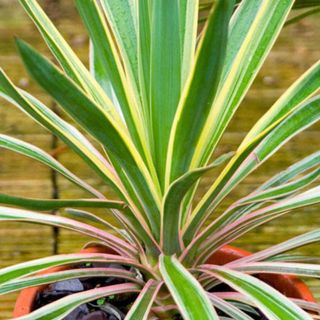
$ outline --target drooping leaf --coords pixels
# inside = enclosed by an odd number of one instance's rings
[[[138,285],[129,283],[121,284],[110,286],[93,289],[73,294],[67,296],[38,309],[34,311],[28,315],[17,318],[17,319],[22,320],[58,320],[62,319],[69,314],[76,308],[81,305],[95,300],[113,295],[135,292],[139,292],[140,287]]]
[[[71,181],[75,184],[99,198],[105,197],[98,191],[76,176],[67,169],[60,163],[47,153],[39,148],[31,144],[15,138],[8,136],[0,134],[0,148],[4,148],[21,154],[36,160],[48,166],[61,174]]]
[[[315,123],[320,119],[320,97],[316,96],[297,108],[294,112],[288,114],[285,119],[271,126],[246,147],[238,149],[235,155],[230,161],[216,181],[210,188],[194,210],[193,214],[193,218],[187,229],[184,237],[186,242],[190,242],[195,232],[207,219],[212,211],[231,190],[250,173],[257,168],[272,155],[282,146],[288,141],[303,130]],[[210,228],[210,234],[228,222],[229,215],[233,213],[228,212],[224,215],[222,215],[215,220],[208,229]]]
[[[41,224],[50,225],[71,230],[94,238],[103,241],[107,246],[123,255],[135,256],[137,254],[136,250],[133,246],[119,238],[110,234],[107,232],[89,225],[77,221],[62,217],[54,215],[37,213],[30,211],[18,209],[4,207],[0,207],[0,221],[17,221]]]
[[[92,144],[74,127],[69,124],[31,95],[16,88],[0,68],[0,95],[5,99],[12,103],[39,123],[45,128],[61,139],[65,143],[83,159],[91,168],[95,170],[97,174],[121,196],[123,197],[123,192],[114,171],[109,164]]]
[[[57,255],[39,259],[32,260],[27,262],[19,263],[12,266],[7,267],[0,269],[0,285],[2,286],[12,282],[23,277],[30,276],[42,271],[53,267],[70,265],[75,264],[91,263],[95,262],[110,263],[118,263],[124,265],[136,265],[134,260],[117,255],[97,253],[80,253],[76,254],[71,254]]]
[[[0,203],[24,208],[32,210],[42,211],[46,211],[63,208],[70,207],[90,208],[123,209],[124,207],[124,203],[117,201],[104,200],[96,199],[38,199],[32,198],[18,197],[0,193]]]
[[[213,274],[220,280],[232,287],[232,288],[250,298],[261,311],[270,319],[303,320],[311,320],[312,317],[279,292],[263,282],[251,276],[225,268],[217,266],[213,266],[208,272]]]
[[[143,282],[137,278],[135,274],[129,271],[115,268],[88,268],[82,269],[76,268],[78,269],[73,269],[40,275],[19,279],[11,280],[11,281],[0,286],[0,295],[6,294],[24,289],[30,287],[53,283],[57,282],[71,279],[92,278],[99,277],[97,278],[109,277],[113,277],[127,280],[134,283],[143,284]]]

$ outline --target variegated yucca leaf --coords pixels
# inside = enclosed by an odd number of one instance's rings
[[[288,251],[320,241],[320,230],[314,230],[221,266],[207,264],[208,258],[222,247],[236,240],[254,228],[290,212],[320,202],[320,188],[317,184],[320,173],[320,154],[318,150],[274,176],[232,204],[217,217],[216,209],[237,185],[266,161],[287,142],[320,120],[320,97],[316,95],[320,87],[320,61],[316,62],[285,91],[251,129],[235,152],[217,153],[218,143],[245,97],[283,27],[319,11],[320,2],[316,0],[74,0],[88,35],[89,69],[79,58],[36,0],[18,0],[35,24],[59,66],[20,39],[17,45],[28,72],[76,124],[70,124],[35,97],[15,86],[0,68],[0,96],[17,107],[58,138],[73,151],[115,192],[117,199],[111,199],[75,175],[54,157],[32,144],[0,133],[0,147],[24,155],[49,167],[92,195],[92,199],[58,199],[28,198],[0,193],[0,203],[10,207],[0,207],[0,221],[19,221],[67,229],[94,239],[86,247],[101,246],[115,254],[87,253],[59,255],[27,262],[0,269],[0,294],[71,279],[115,277],[124,283],[71,294],[18,319],[63,319],[79,306],[109,296],[125,294],[132,299],[125,320],[192,319],[220,319],[253,320],[263,314],[269,319],[311,319],[320,309],[317,303],[288,298],[253,275],[263,273],[320,278],[318,258],[299,254],[289,255]],[[210,184],[204,193],[199,189],[200,181],[211,168]],[[220,292],[220,283],[228,285],[232,291]],[[40,212],[64,209],[64,215]],[[291,9],[310,8],[290,15]],[[97,214],[84,208],[102,208]],[[117,269],[114,265],[123,265],[128,269]]]

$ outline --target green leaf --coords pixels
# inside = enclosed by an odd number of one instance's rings
[[[29,143],[20,140],[15,138],[0,134],[0,148],[4,148],[21,154],[36,160],[48,166],[61,174],[73,183],[99,198],[105,197],[99,192],[82,180],[76,176],[67,169],[60,163],[47,153],[39,148]]]
[[[90,95],[96,102],[116,119],[120,126],[122,122],[121,119],[115,108],[107,96],[106,96],[101,88],[94,79],[71,48],[39,5],[36,0],[18,0],[39,30],[51,51],[66,73],[70,77]]]
[[[41,224],[54,226],[74,231],[78,233],[86,235],[102,241],[110,248],[118,252],[123,255],[130,256],[136,256],[137,253],[135,248],[131,245],[119,238],[110,234],[107,232],[89,225],[77,221],[62,217],[48,214],[43,214],[25,210],[4,207],[0,207],[0,221],[17,221]]]
[[[320,86],[320,61],[318,61],[298,79],[293,83],[290,87],[276,102],[259,120],[253,127],[246,136],[242,143],[241,143],[240,147],[244,146],[250,142],[258,135],[266,129],[271,125],[291,112],[313,95],[317,92]]]
[[[179,10],[180,16],[180,34],[182,62],[181,71],[182,69],[181,76],[182,88],[183,88],[190,74],[194,62],[196,46],[197,30],[198,25],[197,22],[198,18],[198,14],[199,0],[188,0],[190,1],[183,0],[179,0],[179,4],[180,8]]]
[[[213,274],[217,278],[230,286],[237,291],[245,295],[252,300],[255,304],[269,319],[304,320],[311,320],[312,317],[279,292],[263,282],[253,277],[240,272],[233,271],[226,268],[215,266],[211,267],[209,273]]]
[[[275,256],[282,253],[298,248],[305,245],[315,243],[320,241],[320,228],[315,230],[311,231],[293,238],[279,244],[270,247],[264,250],[255,253],[247,257],[242,258],[237,260],[236,263],[249,262],[261,261]]]
[[[201,244],[200,251],[199,260],[204,261],[211,255],[214,250],[233,241],[254,228],[262,224],[279,217],[295,209],[319,203],[320,201],[320,187],[318,186],[300,194],[278,202],[269,206],[264,207],[245,216],[232,223],[226,225],[217,232],[212,231],[212,226],[207,228],[196,241],[205,239],[205,234],[210,236]]]
[[[208,161],[227,126],[235,112],[239,106],[272,47],[280,31],[293,4],[294,0],[285,0],[281,1],[275,0],[256,1],[248,0],[243,0],[233,16],[231,20],[225,61],[217,96],[203,126],[194,151],[191,167],[196,167],[204,164]]]
[[[286,196],[286,197],[296,192],[305,187],[316,180],[320,175],[320,167],[310,173],[298,179],[286,184],[280,185],[280,186],[264,190],[265,191],[255,192],[244,198],[240,199],[239,203],[240,205],[244,204],[248,204],[256,202],[268,201]]]
[[[61,139],[65,143],[83,159],[95,172],[123,198],[123,192],[121,189],[120,183],[109,163],[106,161],[98,151],[77,129],[63,120],[39,101],[29,94],[15,87],[2,70],[0,68],[0,95],[26,113],[45,128]]]
[[[130,84],[126,81],[124,72],[117,51],[115,44],[113,42],[112,36],[105,22],[100,8],[95,1],[77,0],[76,2],[78,10],[87,28],[94,46],[96,56],[99,60],[99,63],[103,69],[107,70],[109,78],[118,101],[123,115],[132,138],[139,151],[148,159],[150,157],[149,152],[145,143],[146,137],[144,134],[145,131],[141,117],[139,113],[138,105],[134,98],[130,93]],[[150,165],[150,158],[148,164]]]
[[[0,204],[7,204],[25,208],[33,210],[46,211],[68,207],[72,207],[93,208],[123,209],[125,205],[124,203],[117,201],[104,200],[92,199],[38,199],[12,196],[0,193]]]
[[[222,299],[215,295],[211,294],[209,296],[210,301],[212,302],[213,306],[222,311],[226,314],[232,317],[232,319],[237,320],[253,320],[253,318],[248,315],[232,304]]]
[[[225,56],[227,42],[228,26],[233,8],[233,1],[218,1],[206,27],[206,31],[201,39],[197,53],[195,64],[188,82],[184,89],[174,120],[170,136],[170,140],[168,150],[166,180],[166,188],[172,182],[188,171],[191,164],[192,158],[203,127],[206,121],[216,95]],[[186,145],[188,149],[186,152]]]
[[[161,286],[162,286],[162,281],[161,283],[157,283],[157,282],[153,280],[149,280],[146,284],[134,303],[130,308],[129,312],[127,314],[125,319],[128,320],[147,320],[149,315],[150,310],[158,292],[159,291]]]
[[[177,305],[183,317],[189,320],[215,320],[219,319],[206,293],[197,280],[180,264],[176,258],[162,255],[160,258],[160,271],[166,285]]]
[[[30,287],[59,282],[60,281],[72,279],[90,278],[113,277],[128,280],[131,282],[140,284],[141,286],[141,281],[137,279],[135,274],[131,272],[124,270],[113,268],[89,268],[85,269],[78,269],[62,271],[46,274],[20,279],[13,280],[0,286],[0,295],[2,295],[21,290]]]
[[[162,246],[163,250],[166,255],[179,254],[181,250],[181,242],[180,229],[182,214],[182,202],[187,193],[194,184],[207,172],[223,163],[233,155],[233,151],[232,153],[225,154],[216,159],[211,165],[188,172],[171,184],[163,200],[162,216],[163,221],[162,228]]]
[[[78,254],[73,254],[57,255],[16,264],[12,266],[7,267],[0,269],[0,286],[2,287],[7,284],[12,283],[18,279],[24,277],[29,276],[48,269],[53,267],[87,263],[93,262],[112,263],[118,263],[124,265],[135,265],[134,260],[116,255],[96,253],[80,253]]]
[[[75,120],[104,146],[109,153],[116,157],[133,185],[149,219],[149,222],[155,235],[159,234],[160,223],[159,214],[159,196],[147,168],[146,167],[143,160],[129,138],[105,112],[85,95],[71,80],[64,75],[49,61],[25,43],[19,40],[18,45],[22,56],[28,70],[42,87],[52,95],[55,99]]]
[[[243,272],[252,274],[261,273],[284,274],[289,275],[289,274],[298,276],[309,277],[313,277],[320,278],[320,266],[315,264],[284,262],[247,262],[243,263],[240,263],[230,268]]]
[[[164,180],[166,164],[167,149],[171,127],[178,104],[181,91],[181,46],[179,28],[179,0],[152,1],[151,37],[150,72],[150,113],[153,131],[154,151],[154,160],[162,188],[164,187]]]
[[[139,286],[135,284],[124,283],[121,284],[99,288],[94,289],[85,291],[78,293],[72,294],[49,304],[34,311],[28,315],[20,317],[19,320],[58,320],[62,319],[69,314],[80,305],[105,297],[112,295],[135,292],[139,292]]]
[[[316,122],[320,119],[320,97],[314,97],[299,107],[278,124],[277,123],[266,130],[245,148],[240,148],[215,182],[210,188],[194,210],[193,214],[193,218],[186,231],[185,238],[188,243],[192,239],[195,232],[205,221],[210,215],[212,211],[231,190],[251,172],[261,165],[265,161],[270,157],[282,146],[289,140],[302,131]],[[229,216],[233,212],[229,212],[214,221],[210,228],[210,234],[227,223]]]
[[[118,48],[119,48],[126,72],[127,76],[130,80],[130,82],[135,90],[137,101],[140,101],[138,90],[139,88],[138,65],[137,50],[138,50],[136,12],[138,4],[131,0],[102,0],[101,4],[110,26],[116,39]]]

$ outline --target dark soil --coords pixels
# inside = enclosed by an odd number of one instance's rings
[[[137,296],[136,294],[123,294],[106,297],[80,306],[63,319],[65,320],[123,320],[130,307],[135,300]],[[103,278],[87,278],[67,280],[51,284],[41,292],[37,296],[33,309],[35,310],[54,301],[72,294],[100,287],[124,283],[127,281],[125,280],[112,277],[105,277]],[[94,264],[77,266],[80,268],[88,268],[92,267],[97,268],[116,268],[129,270],[130,268],[116,264],[105,264],[98,263]]]

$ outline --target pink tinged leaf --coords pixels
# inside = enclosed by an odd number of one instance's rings
[[[0,221],[20,221],[51,225],[75,231],[103,241],[106,245],[117,252],[121,255],[129,256],[133,257],[137,256],[137,250],[130,244],[102,230],[81,222],[66,218],[47,214],[35,213],[31,211],[2,207],[0,207]]]

